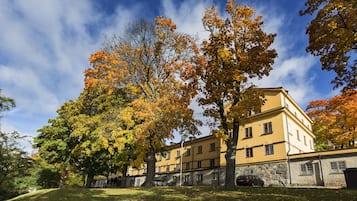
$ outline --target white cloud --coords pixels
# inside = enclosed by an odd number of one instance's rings
[[[172,18],[173,22],[177,24],[177,31],[190,34],[194,36],[198,36],[199,40],[202,41],[202,39],[208,39],[208,33],[204,29],[201,20],[204,14],[205,9],[214,5],[209,2],[211,1],[195,1],[193,0],[185,1],[177,7],[176,6],[173,1],[169,0],[167,1],[163,1],[164,14],[166,18],[167,17]]]
[[[90,54],[101,48],[106,36],[110,37],[115,33],[120,33],[139,12],[137,8],[127,9],[123,6],[118,6],[111,15],[98,10],[97,6],[88,1],[73,1],[69,0],[61,1],[33,0],[29,1],[0,1],[0,24],[2,28],[0,40],[0,88],[4,90],[1,94],[12,98],[16,101],[17,107],[5,115],[2,127],[8,130],[16,130],[23,134],[36,135],[36,130],[42,127],[48,118],[54,118],[56,111],[63,102],[76,98],[83,88],[83,72],[88,65],[88,58]]]
[[[263,15],[264,24],[263,27],[266,32],[271,33],[276,33],[277,35],[273,44],[272,47],[277,51],[278,55],[273,66],[273,70],[271,71],[269,76],[254,82],[260,87],[277,87],[281,86],[288,90],[293,99],[302,107],[305,107],[313,98],[318,96],[318,93],[313,86],[314,76],[312,73],[312,68],[316,67],[317,59],[305,53],[304,49],[298,50],[298,53],[294,48],[295,42],[288,31],[284,30],[289,23],[288,17],[275,9],[271,9],[266,7],[257,7],[257,13]]]
[[[14,97],[18,107],[18,110],[22,112],[26,111],[33,113],[50,113],[56,110],[59,104],[59,103],[54,93],[46,88],[46,84],[41,82],[40,77],[45,75],[40,75],[33,72],[31,68],[27,68],[21,67],[22,68],[4,66],[0,66],[0,77],[1,81],[7,83],[8,86],[11,86],[9,88],[5,88],[3,93],[10,97]]]

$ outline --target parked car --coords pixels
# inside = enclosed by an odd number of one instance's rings
[[[255,175],[242,175],[237,177],[236,182],[237,186],[264,186],[264,181],[262,179]]]

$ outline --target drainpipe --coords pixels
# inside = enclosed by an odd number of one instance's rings
[[[323,172],[321,159],[321,155],[318,156],[320,169],[322,182],[322,186],[325,186],[324,177]]]
[[[289,178],[289,182],[290,186],[292,184],[291,173],[290,159],[289,155],[290,155],[291,148],[289,147],[291,147],[290,142],[290,137],[289,130],[288,119],[287,114],[285,114],[286,126],[287,131],[288,145],[287,157],[288,161],[287,159],[288,164]],[[284,109],[285,107],[288,111],[288,108],[286,108],[286,98],[284,94]]]
[[[182,174],[183,170],[182,172],[183,166],[182,168],[183,164],[183,158],[184,148],[183,150],[184,146],[184,140],[181,140],[181,148],[180,152],[181,150],[180,163],[180,186],[182,186],[182,180],[183,172]]]

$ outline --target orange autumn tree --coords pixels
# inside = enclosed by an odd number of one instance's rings
[[[305,33],[309,36],[309,44],[305,50],[313,55],[320,57],[320,59],[322,70],[333,71],[337,74],[332,81],[334,88],[343,87],[343,89],[356,89],[357,85],[357,14],[357,1],[353,0],[306,0],[305,5],[307,9],[300,11],[300,15],[314,15],[314,19],[309,24]]]
[[[239,127],[247,120],[246,115],[248,111],[252,111],[259,112],[262,104],[264,103],[264,94],[251,83],[251,78],[261,78],[268,75],[277,56],[276,50],[269,48],[274,40],[275,34],[268,34],[263,31],[261,26],[263,25],[262,16],[255,16],[255,11],[247,6],[239,6],[235,2],[230,0],[226,6],[227,18],[220,17],[216,7],[208,8],[206,11],[202,20],[205,28],[209,33],[209,39],[202,42],[202,50],[206,59],[206,63],[203,68],[200,77],[202,84],[200,90],[204,96],[199,99],[200,104],[205,107],[204,115],[211,117],[215,120],[214,130],[214,134],[224,139],[227,149],[225,157],[226,161],[225,189],[233,189],[235,186],[235,177],[236,151],[238,143]]]
[[[314,122],[313,125],[313,130],[316,136],[316,140],[317,148],[322,150],[328,148],[328,142],[335,148],[354,147],[357,139],[357,90],[349,90],[344,94],[340,96],[334,96],[333,98],[325,100],[320,100],[312,101],[307,107],[307,113]]]
[[[199,55],[199,50],[193,38],[188,35],[176,32],[176,26],[169,18],[157,17],[154,24],[144,20],[131,24],[123,37],[117,37],[105,48],[91,55],[90,59],[91,67],[85,71],[85,85],[87,89],[100,86],[109,89],[122,88],[132,95],[133,100],[121,114],[124,121],[129,125],[133,125],[134,140],[138,151],[137,159],[132,165],[139,166],[145,161],[147,165],[147,172],[145,186],[152,186],[155,174],[156,153],[163,151],[165,144],[165,140],[172,138],[175,130],[197,135],[198,131],[195,125],[200,122],[193,120],[193,110],[189,108],[191,100],[196,94],[197,80],[196,72],[202,59]]]

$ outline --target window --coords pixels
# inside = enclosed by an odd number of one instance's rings
[[[254,174],[254,170],[250,168],[246,168],[245,170],[244,168],[244,174],[247,175],[253,175]]]
[[[160,172],[160,168],[161,170],[160,166],[158,167],[157,168],[157,172]]]
[[[214,168],[215,166],[215,159],[210,159],[210,168]]]
[[[178,179],[178,177],[177,176],[173,176],[172,179],[174,183],[176,183]]]
[[[180,157],[180,150],[177,150],[176,153],[176,157]]]
[[[166,172],[169,172],[170,170],[170,166],[168,165],[166,165]]]
[[[304,175],[312,175],[313,173],[313,168],[312,163],[304,163],[306,164],[301,164],[301,174]]]
[[[203,180],[203,174],[197,174],[196,177],[197,183],[201,183]]]
[[[271,134],[272,132],[272,122],[267,122],[269,123],[264,123],[264,130],[263,134]]]
[[[252,115],[252,110],[248,110],[247,113],[247,117],[253,116]]]
[[[300,139],[299,130],[296,130],[297,136],[297,140],[300,141]]]
[[[274,148],[273,144],[267,144],[269,145],[265,145],[265,155],[270,155],[274,154]]]
[[[161,161],[162,159],[162,155],[160,154],[157,155],[158,160],[156,161]]]
[[[175,164],[175,170],[179,170],[180,168],[180,164]]]
[[[199,146],[198,147],[197,154],[202,154],[202,145],[201,145]]]
[[[342,171],[346,169],[346,166],[345,161],[336,161],[334,162],[329,163],[331,164],[331,171],[334,173],[339,173],[344,172]]]
[[[170,159],[170,152],[166,152],[165,156],[167,161],[168,160]]]
[[[184,182],[189,182],[190,178],[190,176],[189,175],[185,175],[184,178]]]
[[[305,146],[306,144],[307,146],[306,140],[306,136],[303,136]]]
[[[213,172],[212,176],[212,180],[218,180],[218,173],[217,172]]]
[[[245,137],[247,138],[251,138],[252,136],[252,127],[247,127],[249,128],[245,128]]]
[[[185,164],[185,168],[186,170],[190,168],[189,163],[190,162],[186,162]]]
[[[311,138],[309,141],[310,147],[312,149],[313,149],[312,142]]]
[[[202,161],[197,161],[197,168],[201,168],[202,166]]]
[[[192,149],[188,148],[186,151],[186,155],[184,156],[190,156],[190,150]]]
[[[217,150],[215,148],[215,143],[211,143],[210,146],[210,152]]]
[[[253,148],[246,148],[246,157],[248,158],[253,157]]]

